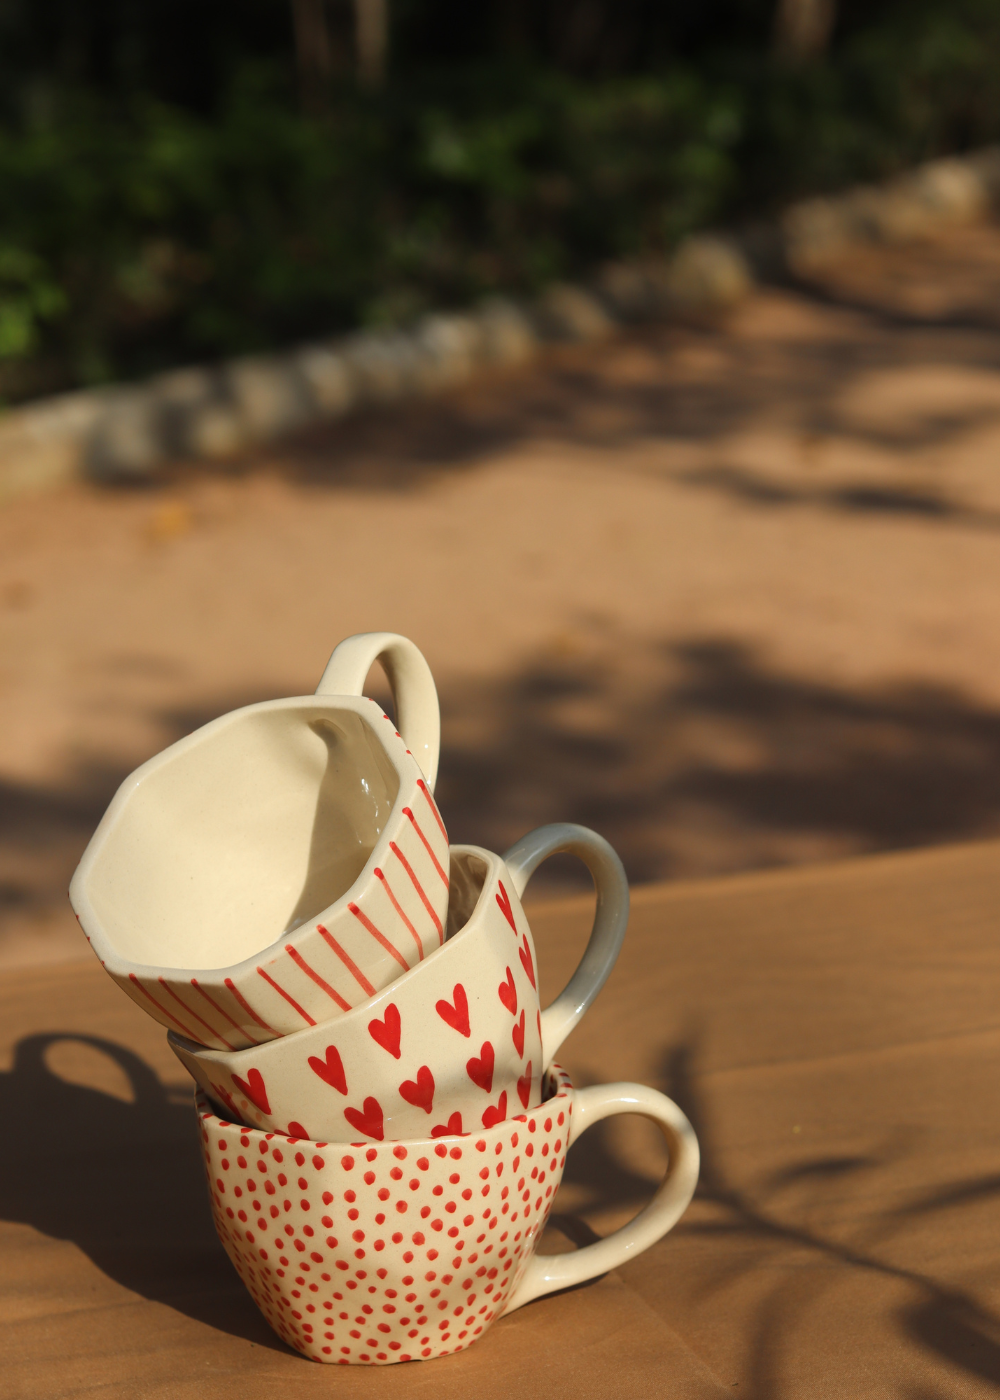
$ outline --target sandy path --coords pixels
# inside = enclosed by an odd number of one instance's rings
[[[445,718],[440,801],[453,836],[498,848],[546,819],[580,819],[606,832],[637,879],[709,873],[1000,832],[1000,231],[974,228],[918,248],[855,257],[812,289],[761,291],[724,325],[645,330],[602,346],[554,352],[542,365],[425,403],[335,426],[215,474],[184,470],[147,491],[75,489],[6,505],[0,520],[0,962],[67,956],[80,948],[63,892],[80,850],[119,780],[139,761],[203,720],[250,699],[311,691],[334,642],[353,631],[387,627],[413,636],[437,674]]]

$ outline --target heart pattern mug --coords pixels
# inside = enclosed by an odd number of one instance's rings
[[[503,858],[476,846],[451,847],[448,941],[376,996],[336,1020],[249,1049],[231,1052],[201,1047],[173,1033],[168,1038],[173,1051],[202,1088],[235,1119],[268,1130],[331,1141],[455,1134],[495,1125],[540,1102],[543,1074],[566,1035],[604,983],[620,948],[628,918],[627,880],[617,856],[599,834],[561,823],[531,833]],[[549,855],[570,849],[586,861],[596,881],[598,908],[588,948],[566,992],[545,1012],[540,1011],[535,947],[519,896],[532,872]]]

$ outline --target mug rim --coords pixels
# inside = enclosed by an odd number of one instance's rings
[[[260,701],[228,711],[185,735],[145,761],[123,779],[95,829],[72,876],[67,894],[86,938],[108,972],[126,977],[131,974],[148,979],[175,979],[180,975],[196,974],[203,980],[227,975],[234,978],[251,970],[276,944],[305,935],[349,903],[356,886],[370,881],[375,866],[384,861],[391,837],[390,824],[396,825],[408,798],[406,788],[414,781],[402,756],[388,743],[382,749],[399,779],[399,787],[385,825],[368,859],[348,890],[292,933],[279,933],[270,943],[238,962],[207,968],[146,964],[129,959],[114,946],[93,905],[89,889],[93,868],[134,793],[150,776],[182,754],[200,746],[216,734],[259,712],[304,709],[353,712],[372,734],[380,734],[365,706],[374,705],[381,718],[394,723],[371,696],[310,695]],[[424,777],[418,763],[406,749],[419,778]],[[393,724],[393,734],[405,743]]]
[[[322,1037],[331,1034],[331,1026],[335,1023],[338,1035],[352,1016],[358,1020],[375,1012],[402,987],[407,987],[422,969],[436,966],[435,960],[448,948],[454,946],[464,937],[471,939],[482,929],[492,878],[500,879],[500,868],[506,868],[502,856],[477,846],[457,843],[449,846],[449,852],[467,853],[485,859],[488,869],[476,905],[463,927],[407,970],[373,995],[335,1018],[335,1022],[321,1022],[264,1042],[234,1050],[221,1050],[192,1041],[171,1029],[166,1030],[168,1042],[181,1047],[186,1054],[205,1063],[237,1067],[242,1063],[240,1057],[251,1055],[258,1059],[279,1053],[279,1046],[293,1051],[312,1037]]]
[[[527,1123],[534,1118],[559,1109],[564,1103],[571,1113],[575,1087],[566,1070],[554,1060],[543,1074],[543,1085],[551,1085],[554,1091],[535,1108],[503,1120],[492,1127],[456,1134],[443,1134],[437,1137],[387,1139],[381,1142],[314,1140],[248,1126],[221,1117],[211,1106],[213,1100],[200,1085],[195,1085],[194,1104],[200,1126],[213,1118],[220,1127],[230,1128],[242,1135],[249,1134],[262,1141],[280,1140],[291,1146],[304,1144],[309,1148],[332,1148],[339,1152],[356,1151],[391,1151],[399,1146],[408,1150],[432,1149],[442,1143],[457,1143],[473,1139],[496,1140],[515,1123]]]

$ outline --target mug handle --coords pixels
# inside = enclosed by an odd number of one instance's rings
[[[636,1113],[658,1124],[668,1144],[669,1156],[668,1170],[653,1199],[633,1220],[600,1241],[573,1252],[557,1255],[534,1255],[504,1308],[503,1316],[545,1294],[576,1285],[612,1270],[649,1248],[673,1228],[689,1205],[699,1177],[700,1153],[697,1137],[687,1117],[672,1100],[652,1088],[630,1083],[619,1083],[592,1087],[574,1092],[569,1147],[594,1123],[617,1114]]]
[[[530,877],[544,860],[555,853],[564,852],[576,855],[587,865],[595,883],[597,903],[592,931],[581,962],[563,992],[541,1015],[541,1035],[543,1050],[543,1069],[547,1069],[562,1043],[578,1023],[597,995],[610,973],[620,952],[629,916],[629,887],[623,866],[615,851],[605,839],[590,829],[573,823],[555,823],[538,828],[521,838],[502,857],[508,868],[519,899]]]
[[[440,713],[437,692],[429,664],[414,643],[402,635],[386,632],[370,632],[348,637],[335,648],[316,689],[316,695],[338,695],[361,696],[370,667],[378,660],[386,672],[392,692],[400,734],[421,769],[432,793],[436,782],[440,748]]]

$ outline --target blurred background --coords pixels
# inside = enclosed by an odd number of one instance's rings
[[[706,223],[761,217],[796,196],[890,173],[925,157],[993,141],[1000,131],[1000,7],[992,0],[713,0],[695,6],[664,0],[491,0],[475,6],[443,0],[2,0],[0,21],[0,392],[6,400],[277,344],[361,323],[390,323],[499,289],[527,291],[613,256],[665,249]]]
[[[543,820],[582,820],[610,837],[635,881],[697,877],[996,834],[1000,829],[1000,236],[990,219],[900,247],[859,249],[805,278],[763,286],[727,314],[635,329],[598,345],[553,348],[529,368],[494,372],[429,400],[364,414],[210,467],[182,462],[139,488],[71,486],[0,506],[0,962],[28,962],[83,952],[64,895],[69,875],[115,787],[134,766],[191,728],[240,703],[312,690],[336,641],[361,629],[401,630],[422,647],[438,677],[444,724],[439,800],[452,837],[500,849]],[[0,399],[6,405],[364,326],[404,326],[422,313],[586,276],[607,259],[667,254],[693,229],[755,225],[804,195],[837,190],[1000,140],[1000,0],[535,0],[211,0],[0,0]],[[533,889],[579,888],[578,872],[553,862]]]

